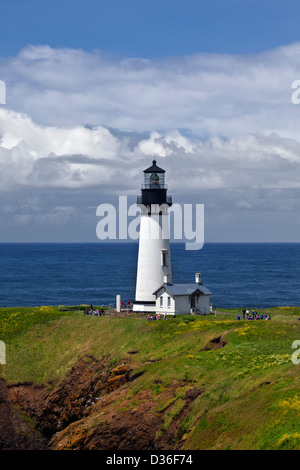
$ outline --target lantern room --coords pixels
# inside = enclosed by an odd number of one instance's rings
[[[152,163],[152,165],[144,171],[144,184],[142,188],[143,189],[167,189],[165,186],[165,170],[164,170],[156,165],[156,161],[154,159]]]
[[[137,198],[137,204],[141,204],[145,206],[149,206],[153,204],[168,204],[170,207],[172,204],[172,198],[167,195],[167,186],[165,183],[165,170],[161,168],[156,165],[156,160],[153,160],[152,165],[148,168],[144,170],[144,183],[141,188],[142,192],[141,196]]]

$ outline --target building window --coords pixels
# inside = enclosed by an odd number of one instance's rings
[[[169,295],[167,299],[167,305],[169,309],[171,306],[171,299]]]
[[[161,263],[162,267],[166,267],[167,265],[167,250],[162,250],[161,253]]]
[[[157,173],[152,173],[150,177],[150,183],[152,186],[156,186],[159,185],[159,175],[158,177]]]
[[[163,296],[161,296],[160,299],[160,308],[163,308]]]

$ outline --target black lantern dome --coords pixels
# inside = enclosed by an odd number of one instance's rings
[[[152,165],[148,168],[144,170],[144,173],[165,173],[165,170],[161,168],[156,165],[156,160],[153,160],[152,163]]]

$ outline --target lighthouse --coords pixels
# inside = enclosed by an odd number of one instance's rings
[[[153,160],[152,165],[148,168],[144,170],[144,182],[141,188],[141,195],[137,199],[137,204],[140,208],[140,226],[138,258],[135,300],[133,304],[133,311],[140,312],[155,312],[156,308],[156,297],[154,293],[165,281],[172,284],[172,274],[170,250],[169,219],[169,208],[172,204],[172,198],[167,195],[167,186],[165,182],[165,170],[157,166],[156,161]]]

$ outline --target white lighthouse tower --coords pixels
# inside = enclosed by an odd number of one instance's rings
[[[172,275],[170,251],[169,220],[169,208],[172,204],[172,198],[167,195],[167,187],[165,183],[165,170],[157,166],[154,159],[152,165],[144,171],[144,183],[141,190],[141,196],[137,198],[137,205],[141,208],[140,221],[140,231],[135,300],[133,304],[133,311],[140,312],[155,312],[156,308],[156,298],[153,293],[165,282],[172,283]]]

